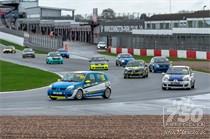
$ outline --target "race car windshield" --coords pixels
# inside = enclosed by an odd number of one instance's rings
[[[124,54],[120,55],[120,58],[132,58],[132,56],[128,54]]]
[[[33,52],[33,50],[31,49],[25,49],[24,52]]]
[[[144,63],[140,62],[129,62],[127,65],[127,67],[143,67],[144,65]]]
[[[80,82],[84,81],[86,74],[82,73],[69,73],[65,75],[64,76],[62,80],[62,81],[69,82]]]
[[[52,57],[57,57],[61,55],[58,53],[50,53],[49,56]]]
[[[67,52],[67,51],[63,49],[61,49],[57,51],[61,52]]]
[[[103,57],[95,57],[90,60],[92,61],[105,61],[107,60]]]
[[[99,42],[99,44],[105,45],[105,42]]]
[[[169,68],[169,71],[168,69],[167,74],[171,74],[184,75],[188,75],[189,74],[189,70],[185,68]]]
[[[155,58],[154,62],[155,60],[155,63],[168,63],[169,62],[168,59],[164,58]]]

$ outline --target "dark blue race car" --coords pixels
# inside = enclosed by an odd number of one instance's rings
[[[149,67],[150,72],[156,73],[157,72],[167,72],[167,71],[169,68],[171,64],[170,63],[168,59],[169,58],[163,57],[153,57],[150,62]]]
[[[61,48],[57,50],[58,54],[59,52],[61,56],[65,58],[70,58],[70,55],[68,51],[63,48]]]
[[[126,66],[128,62],[133,61],[135,60],[131,54],[127,53],[121,53],[120,55],[119,53],[116,59],[116,66],[121,66],[125,67]]]

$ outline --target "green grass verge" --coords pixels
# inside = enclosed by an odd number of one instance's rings
[[[140,56],[134,55],[134,58],[138,60],[143,60],[148,63],[150,62],[150,60],[154,57],[152,56]],[[191,59],[177,58],[169,58],[171,57],[167,58],[171,61],[208,61],[206,60],[199,60]],[[114,54],[107,52],[97,52],[100,54],[110,56],[116,57],[117,55],[118,54]]]
[[[16,49],[21,51],[25,48],[28,48],[26,46],[22,46],[8,41],[1,39],[0,40],[0,44],[2,44],[6,46],[14,46]],[[47,54],[47,52],[42,51],[38,50],[35,50],[36,53],[41,54]]]
[[[17,44],[4,40],[0,39],[0,44],[2,44],[6,46],[14,46],[16,49],[21,50],[22,50],[26,47],[22,46],[21,46]]]
[[[46,86],[52,83],[53,82],[57,81],[58,78],[61,78],[58,75],[48,72],[37,69],[32,68],[15,64],[3,61],[0,60],[0,92],[11,91],[18,91],[30,89],[38,88]]]

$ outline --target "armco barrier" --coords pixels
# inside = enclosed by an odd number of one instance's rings
[[[109,47],[108,52],[112,53],[117,54],[124,52],[136,55],[143,56],[163,56],[175,58],[184,58],[189,59],[206,60],[210,60],[210,52],[201,51],[187,50],[177,50],[173,49],[167,50],[151,49],[141,49],[125,48],[110,48]]]
[[[22,46],[24,45],[24,37],[22,37],[10,34],[2,32],[0,32],[0,39],[1,39],[11,42],[15,43]]]

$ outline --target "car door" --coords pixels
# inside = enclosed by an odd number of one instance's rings
[[[96,80],[96,77],[94,73],[89,73],[86,77],[84,85],[84,89],[83,89],[85,93],[85,96],[89,97],[94,96],[97,94],[97,90],[96,92],[97,88],[96,90],[98,84]]]

